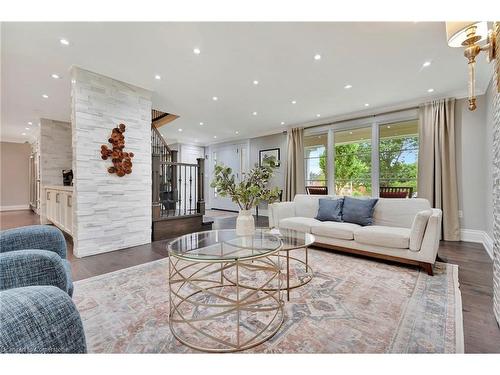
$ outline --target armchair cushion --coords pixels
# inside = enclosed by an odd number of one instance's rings
[[[35,250],[23,250],[0,253],[0,290],[37,285],[49,285],[57,287],[72,296],[73,288],[69,264],[65,259],[61,259],[59,255],[51,251],[33,249]]]
[[[0,352],[5,353],[85,353],[87,349],[83,327],[80,316],[73,302],[69,296],[58,288],[51,286],[31,286],[29,287],[17,288],[0,292],[0,308],[2,315],[0,322]]]
[[[0,232],[0,253],[3,253],[17,250],[38,249],[50,251],[57,253],[61,258],[66,259],[66,241],[61,231],[56,227],[45,225],[35,225],[33,226],[29,226],[6,230]]]

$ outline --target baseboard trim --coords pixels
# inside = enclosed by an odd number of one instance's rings
[[[474,242],[483,244],[486,251],[493,261],[493,239],[485,231],[468,229],[461,229],[460,233],[461,241]]]
[[[28,210],[30,209],[30,205],[28,204],[26,205],[22,205],[4,206],[0,206],[0,211],[13,211],[24,210]]]

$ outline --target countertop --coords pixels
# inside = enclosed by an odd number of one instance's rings
[[[55,185],[47,185],[42,188],[46,189],[57,190],[64,191],[73,192],[73,186],[69,186]]]

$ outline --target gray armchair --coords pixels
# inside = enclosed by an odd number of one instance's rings
[[[80,316],[71,298],[73,287],[69,262],[66,259],[66,242],[60,230],[54,227],[39,225],[19,228],[0,232],[0,352],[7,353],[86,353],[85,337]]]
[[[66,258],[66,242],[61,231],[55,227],[43,225],[36,225],[7,230],[0,232],[0,290],[33,285],[52,285],[58,287],[72,296],[73,288],[70,265]]]

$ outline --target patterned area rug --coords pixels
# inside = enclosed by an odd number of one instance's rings
[[[431,277],[419,270],[326,251],[310,249],[309,259],[314,271],[314,277],[310,283],[292,291],[290,302],[285,302],[285,321],[276,335],[266,342],[246,352],[285,353],[463,353],[463,329],[461,297],[458,282],[458,266],[438,262],[435,267],[435,276]],[[89,353],[181,353],[195,351],[179,343],[172,335],[168,323],[169,298],[168,287],[168,258],[76,282],[74,299],[83,320]]]

